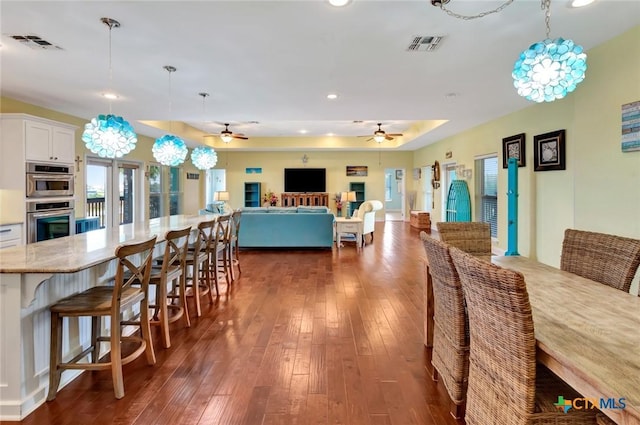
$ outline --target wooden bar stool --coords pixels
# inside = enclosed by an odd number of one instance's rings
[[[228,289],[231,283],[231,275],[229,269],[228,247],[230,242],[231,220],[231,215],[222,215],[217,217],[216,225],[209,249],[209,270],[210,278],[214,283],[216,289],[216,293],[219,297],[219,280],[224,277]]]
[[[169,231],[165,235],[166,244],[163,257],[159,260],[159,264],[153,265],[149,285],[155,285],[155,303],[149,306],[154,312],[150,321],[151,325],[160,326],[162,343],[164,348],[170,348],[169,324],[174,322],[184,317],[186,327],[191,327],[186,299],[186,256],[191,226],[179,230]],[[173,310],[173,314],[169,316],[169,310]],[[171,283],[171,289],[167,288]]]
[[[239,275],[241,271],[239,256],[239,234],[242,211],[239,209],[233,212],[231,218],[232,229],[231,234],[231,240],[229,246],[229,256],[231,259],[231,279],[235,280],[234,270],[233,266],[237,266]]]
[[[124,396],[124,387],[122,365],[129,363],[145,353],[149,365],[153,365],[156,361],[151,338],[148,313],[148,289],[152,260],[152,252],[156,241],[155,237],[139,243],[124,244],[116,248],[117,265],[115,278],[113,286],[97,286],[59,301],[50,307],[51,317],[51,341],[48,402],[55,399],[63,370],[70,369],[100,370],[111,369],[115,396],[118,400]],[[68,362],[62,362],[63,317],[92,317],[91,345]],[[100,342],[110,342],[110,361],[100,362]],[[140,328],[141,336],[122,336],[121,326],[135,325]],[[140,308],[139,320],[123,320],[123,314],[136,305]],[[139,343],[134,351],[122,357],[121,343],[127,341]],[[100,330],[102,317],[110,317],[110,336],[102,336]],[[91,362],[78,362],[91,354]]]
[[[210,276],[207,271],[209,267],[209,257],[207,248],[211,241],[216,224],[216,219],[199,223],[197,230],[197,235],[195,241],[188,249],[185,262],[187,269],[191,269],[191,273],[187,273],[185,286],[187,290],[191,289],[191,293],[187,292],[187,297],[193,297],[197,316],[201,317],[201,309],[200,296],[209,294],[210,303],[214,302],[211,285]]]

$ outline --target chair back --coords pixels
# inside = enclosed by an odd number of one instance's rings
[[[119,317],[120,311],[120,302],[123,292],[127,292],[133,289],[138,290],[144,298],[148,292],[148,288],[151,272],[153,256],[153,251],[157,237],[155,236],[143,242],[124,244],[117,247],[115,253],[117,259],[117,263],[113,295],[112,312],[112,317]]]
[[[214,245],[216,245],[218,250],[222,249],[222,248],[227,246],[230,242],[231,238],[232,224],[231,215],[221,215],[217,217],[217,225],[214,231]]]
[[[434,335],[432,355],[432,364],[440,375],[452,401],[457,404],[461,404],[466,396],[466,388],[468,373],[469,337],[467,316],[462,289],[459,277],[449,253],[449,247],[444,243],[429,236],[422,230],[420,234],[428,261],[430,274],[432,278],[434,299]]]
[[[561,269],[604,284],[626,292],[630,290],[631,283],[640,264],[640,240],[600,233],[570,229],[566,229],[562,246]]]
[[[237,242],[239,235],[241,218],[242,212],[240,209],[235,209],[237,210],[234,210],[231,217],[232,217],[232,225],[233,227],[232,238]]]
[[[489,223],[479,222],[438,222],[436,225],[441,240],[451,246],[455,247],[475,256],[491,256],[491,233]]]
[[[491,256],[491,226],[487,223],[475,221],[470,222],[440,222],[436,224],[440,238],[445,243],[477,257]]]
[[[191,225],[182,229],[168,231],[165,235],[166,246],[162,260],[162,269],[161,273],[167,273],[168,271],[181,270],[185,269],[186,260],[189,238],[191,231]]]
[[[470,335],[470,363],[465,422],[470,425],[499,424],[526,425],[528,416],[534,412],[536,373],[536,342],[531,308],[524,278],[521,273],[501,268],[479,259],[456,248],[450,248],[450,253],[459,275],[467,307]]]
[[[198,224],[198,234],[196,239],[193,245],[193,257],[198,258],[199,254],[207,250],[211,242],[216,224],[216,219],[207,221],[203,221]]]

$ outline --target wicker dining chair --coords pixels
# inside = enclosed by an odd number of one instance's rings
[[[50,307],[51,319],[51,342],[48,401],[54,400],[57,394],[62,372],[69,369],[76,370],[111,370],[115,397],[119,399],[125,396],[122,366],[138,359],[144,352],[148,365],[156,364],[148,317],[148,289],[152,260],[152,253],[156,240],[155,236],[145,241],[120,245],[114,250],[117,261],[115,277],[112,281],[113,285],[96,286],[61,300]],[[91,317],[91,342],[88,348],[70,360],[63,361],[63,317],[73,318]],[[122,335],[124,326],[135,326],[139,328],[141,335]],[[110,355],[105,359],[100,359],[100,343],[109,343]],[[105,317],[110,318],[110,330],[108,335],[102,334],[102,322]],[[126,319],[125,315],[131,312],[135,306],[139,306],[139,318]],[[122,343],[136,344],[134,349],[123,352]],[[81,361],[90,356],[92,361]]]
[[[566,229],[562,246],[561,269],[604,284],[629,293],[631,283],[640,264],[640,240],[607,234],[571,229]]]
[[[427,235],[423,230],[420,234],[425,251],[433,284],[434,308],[434,329],[432,355],[433,379],[437,380],[439,375],[454,405],[451,414],[456,418],[461,418],[466,398],[469,364],[469,344],[468,321],[464,301],[462,289],[458,275],[449,253],[448,245]]]
[[[450,248],[450,253],[459,275],[467,307],[470,336],[470,362],[465,421],[467,425],[589,424],[594,425],[596,411],[571,409],[566,413],[555,407],[559,394],[568,399],[583,397],[544,367],[536,364],[536,344],[532,312],[523,275],[518,272],[498,267],[455,248]]]
[[[491,236],[489,223],[479,222],[437,222],[436,226],[441,240],[451,246],[456,247],[472,255],[482,257],[487,256],[491,256]]]

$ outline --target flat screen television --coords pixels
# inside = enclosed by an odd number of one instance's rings
[[[326,169],[322,168],[284,168],[284,192],[326,192]]]

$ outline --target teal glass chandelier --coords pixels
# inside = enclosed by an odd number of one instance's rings
[[[110,112],[106,115],[99,115],[86,124],[82,137],[86,147],[93,153],[105,158],[115,158],[124,156],[136,148],[137,136],[133,128],[124,118],[111,114],[111,100],[109,106]],[[111,49],[111,29],[120,27],[120,23],[114,19],[102,17],[100,21],[109,27],[109,80],[111,86],[112,76]]]
[[[125,120],[122,117],[109,114],[107,115],[99,115],[86,124],[82,137],[86,147],[92,152],[104,158],[119,158],[129,153],[135,148],[137,141],[137,136],[132,126]]]
[[[163,165],[172,166],[176,166],[182,164],[186,159],[188,152],[186,144],[180,137],[170,134],[167,134],[155,140],[152,150],[153,155],[156,160]],[[169,74],[169,97],[170,101],[169,122],[169,132],[171,133],[171,74],[177,70],[174,66],[165,66],[163,67]]]
[[[583,50],[582,46],[576,44],[571,40],[566,40],[562,38],[550,39],[550,0],[542,0],[542,8],[545,12],[546,32],[546,39],[533,44],[526,50],[521,53],[514,66],[512,74],[514,85],[520,95],[531,101],[540,102],[551,102],[565,97],[568,93],[573,92],[578,84],[584,80],[587,66],[586,61],[586,55]]]
[[[217,163],[217,154],[213,148],[209,147],[196,147],[191,154],[191,161],[195,167],[201,170],[206,170],[214,167]]]
[[[157,139],[154,143],[152,150],[153,155],[156,160],[163,165],[172,166],[176,166],[182,164],[185,160],[188,153],[188,149],[184,141],[180,137],[168,134]]]

